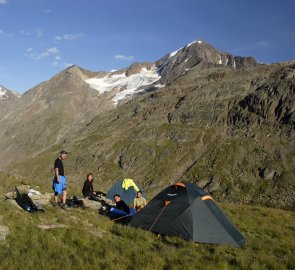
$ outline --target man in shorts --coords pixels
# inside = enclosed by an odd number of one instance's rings
[[[63,161],[67,156],[68,152],[63,150],[60,153],[59,157],[55,160],[54,165],[54,171],[55,175],[53,180],[54,200],[55,200],[54,205],[55,207],[58,203],[58,196],[62,194],[62,203],[61,208],[65,210],[66,210],[66,198],[67,194],[66,185],[66,179],[64,171]]]

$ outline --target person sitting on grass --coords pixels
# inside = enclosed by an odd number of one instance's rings
[[[96,194],[96,192],[94,192],[93,183],[93,177],[92,173],[88,173],[90,174],[87,174],[87,177],[84,183],[84,185],[82,191],[84,197],[87,198],[92,197],[90,196],[95,196]]]
[[[142,196],[142,191],[138,191],[137,193],[137,197],[135,199],[134,197],[133,207],[136,211],[137,212],[138,212],[145,207],[147,203],[146,202],[145,198],[143,197]]]
[[[127,216],[130,212],[130,208],[127,205],[121,198],[119,194],[115,194],[114,196],[114,200],[116,204],[115,208],[126,213]]]

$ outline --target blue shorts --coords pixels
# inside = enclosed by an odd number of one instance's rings
[[[56,177],[54,177],[53,181],[53,185],[52,187],[55,193],[59,194],[60,195],[62,194],[65,189],[66,191],[66,177],[64,176],[59,176],[60,180],[60,182],[57,181]]]

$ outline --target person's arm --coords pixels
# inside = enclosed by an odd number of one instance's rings
[[[91,180],[91,190],[92,194],[95,194],[93,186],[93,182]]]
[[[59,169],[57,168],[55,168],[55,176],[58,183],[60,182],[59,173]]]
[[[136,198],[134,198],[133,204],[133,208],[136,209]]]
[[[86,196],[86,181],[85,181],[82,189],[82,193],[85,198]]]

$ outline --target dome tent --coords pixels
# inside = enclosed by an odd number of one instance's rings
[[[141,190],[142,192],[142,190],[137,184],[136,185],[132,179],[126,179],[122,180],[119,180],[111,187],[106,196],[107,199],[113,200],[113,196],[116,194],[119,194],[122,200],[128,205],[132,205],[133,203],[134,198],[137,196],[137,191]],[[143,197],[146,198],[146,197],[143,191]]]
[[[150,201],[146,207],[142,209],[139,213],[135,214],[130,223],[131,226],[140,228],[162,234],[175,236],[179,236],[185,239],[197,242],[220,244],[230,244],[236,246],[241,246],[246,242],[243,236],[214,202],[212,198],[206,194],[203,190],[193,184],[185,182],[179,182],[170,186],[163,190]]]

